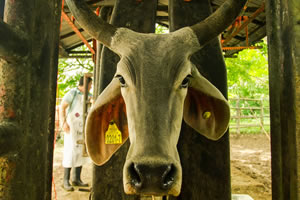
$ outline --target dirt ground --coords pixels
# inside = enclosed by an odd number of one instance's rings
[[[271,200],[271,193],[270,150],[270,143],[267,137],[261,134],[255,135],[231,135],[230,139],[231,151],[231,158],[232,194],[248,194],[255,200]],[[54,175],[53,177],[54,181],[52,195],[53,200],[89,200],[89,192],[84,191],[80,191],[78,187],[76,187],[74,192],[67,192],[61,188],[63,177],[63,168],[61,167],[63,146],[62,144],[57,143],[54,154]],[[82,180],[90,184],[91,186],[92,178],[92,164],[88,164],[83,167],[82,176]]]
[[[270,141],[266,136],[262,134],[256,135],[233,135],[230,137],[231,155],[231,176],[232,194],[247,194],[251,196],[254,200],[271,200],[271,164]]]

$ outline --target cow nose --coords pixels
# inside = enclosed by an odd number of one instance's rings
[[[151,194],[160,194],[167,193],[168,191],[172,186],[174,182],[175,170],[175,168],[173,164],[150,164],[132,163],[129,167],[129,174],[131,178],[131,184],[135,189],[138,192],[146,193]]]

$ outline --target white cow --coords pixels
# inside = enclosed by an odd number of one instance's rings
[[[219,139],[227,130],[230,116],[230,110],[226,99],[212,84],[201,75],[190,60],[191,56],[211,40],[219,35],[238,15],[247,0],[227,0],[218,10],[205,20],[190,27],[186,27],[171,33],[162,35],[137,33],[126,28],[117,28],[105,22],[96,16],[82,0],[66,0],[71,11],[82,27],[94,37],[120,56],[120,61],[117,66],[116,74],[111,82],[97,99],[87,119],[86,128],[86,141],[89,155],[96,165],[103,165],[122,144],[109,144],[105,144],[105,133],[110,126],[117,126],[122,134],[122,143],[129,137],[130,145],[123,171],[123,179],[124,189],[127,194],[136,194],[161,196],[166,195],[178,196],[181,188],[182,174],[180,160],[176,146],[178,141],[182,119],[189,125],[201,134],[210,139],[215,140]]]

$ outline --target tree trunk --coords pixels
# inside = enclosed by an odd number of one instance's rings
[[[183,122],[182,128],[178,145],[178,150],[180,155],[183,172],[183,180],[181,194],[177,199],[187,200],[188,199],[198,200],[202,199],[217,200],[231,200],[230,171],[229,138],[227,132],[219,141],[212,141],[205,138],[198,133]],[[193,55],[191,60],[195,64],[202,75],[204,76],[222,92],[225,97],[227,97],[227,76],[226,69],[219,40],[216,38],[202,49]],[[180,0],[169,0],[170,31],[171,32],[183,27],[192,25],[204,19],[211,14],[212,10],[209,0],[194,1],[188,2]]]
[[[6,0],[4,16],[4,21],[1,26],[5,26],[8,31],[1,34],[0,36],[8,39],[6,42],[0,39],[0,136],[0,199],[11,200],[32,200],[51,199],[52,162],[53,152],[54,126],[56,85],[58,54],[59,28],[60,18],[61,1],[33,0],[22,1]],[[2,51],[4,49],[12,54],[10,55]],[[19,40],[24,42],[18,44]],[[17,33],[14,36],[11,32]],[[8,46],[8,41],[11,42]]]
[[[272,200],[300,199],[300,197],[300,116],[300,1],[296,0],[285,1],[279,0],[268,0],[266,6],[267,30],[269,53],[269,76],[270,98],[271,137],[272,169]]]

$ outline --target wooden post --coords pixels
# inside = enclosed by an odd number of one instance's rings
[[[55,0],[51,1],[45,0],[33,0],[21,1],[5,0],[4,20],[0,20],[0,104],[0,200],[51,200],[53,145],[54,137],[56,82],[57,74],[59,31],[61,0]]]
[[[264,105],[263,98],[261,98],[260,105],[261,103],[260,108],[261,106],[260,115],[260,120],[261,132],[263,135],[264,131],[264,107],[263,103]]]
[[[101,67],[100,69],[101,63],[101,57],[103,46],[99,41],[96,42],[97,46],[96,59],[94,71],[94,88],[93,92],[94,96],[93,95],[94,102],[99,94],[100,96],[100,73]],[[109,14],[111,13],[112,8],[110,7],[102,7],[100,10],[99,18],[100,16],[103,20],[108,21]]]
[[[294,0],[285,1],[279,0],[268,0],[266,3],[267,30],[269,53],[269,68],[270,90],[270,110],[271,130],[272,176],[272,200],[300,199],[300,107],[300,0]]]
[[[0,1],[0,20],[3,20],[4,10],[5,0],[1,0],[3,1]]]
[[[202,136],[183,122],[179,141],[177,145],[181,161],[183,178],[181,193],[177,199],[188,200],[196,200],[200,199],[211,200],[231,200],[230,173],[229,139],[228,131],[219,141],[211,141]],[[204,76],[222,92],[225,97],[227,97],[227,78],[226,69],[219,41],[217,37],[207,45],[191,57],[191,61],[195,64],[199,71]],[[169,0],[169,10],[170,32],[174,31],[183,27],[192,25],[204,19],[211,14],[212,9],[209,1],[191,1],[187,2],[182,0]]]
[[[104,166],[94,166],[93,177],[93,190],[91,195],[91,199],[94,200],[102,199],[107,200],[144,200],[143,198],[136,195],[125,195],[123,187],[123,168],[129,146],[129,141],[127,141],[112,157]],[[139,32],[149,33],[148,32],[154,33],[155,29],[155,20],[157,1],[153,0],[144,1],[130,0],[116,0],[111,23],[116,26],[121,27],[126,27]],[[102,50],[99,70],[98,91],[100,94],[110,82],[112,80],[116,70],[116,66],[119,60],[119,56],[109,50],[105,46]]]
[[[240,101],[240,97],[238,97],[236,103],[236,110],[237,114],[236,123],[237,129],[236,127],[237,134],[240,134],[240,122],[241,116]]]
[[[88,81],[87,83],[88,78],[90,78],[94,75],[91,73],[85,73],[84,76],[84,87],[83,104],[83,127],[82,125],[83,131],[83,140],[81,141],[76,141],[79,143],[83,145],[83,157],[88,157],[87,150],[86,151],[85,136],[85,122],[87,117],[88,111],[88,105],[90,101],[88,99],[88,93],[89,95],[88,86]]]

